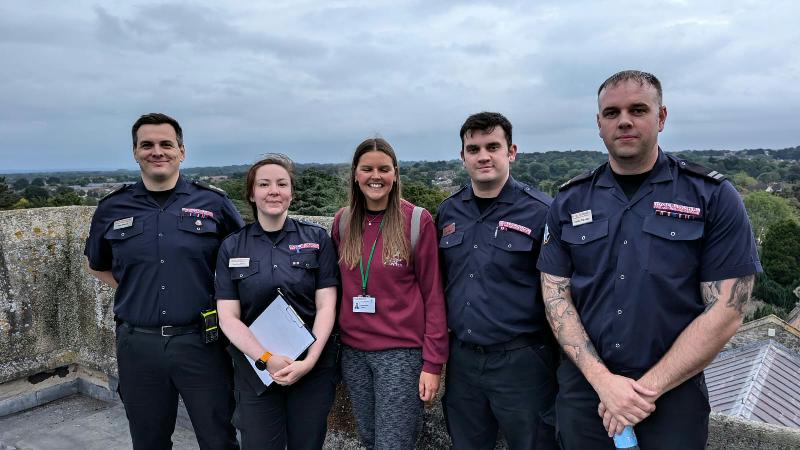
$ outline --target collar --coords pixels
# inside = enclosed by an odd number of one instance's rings
[[[658,157],[656,162],[652,169],[651,173],[646,182],[656,183],[674,180],[671,172],[668,157],[659,146],[658,151]],[[616,182],[610,164],[605,163],[599,176],[596,185],[602,187],[616,187]]]
[[[293,232],[297,231],[297,226],[295,221],[287,216],[282,229],[280,230],[283,232]],[[265,232],[257,219],[251,226],[251,236],[258,236],[265,235]]]
[[[496,198],[495,202],[508,203],[513,203],[517,192],[521,189],[519,184],[510,174],[505,184]],[[464,201],[471,201],[474,197],[474,193],[471,182],[470,182],[462,193],[460,198]]]
[[[190,183],[181,175],[177,181],[175,187],[175,193],[182,194],[190,194]],[[132,188],[134,196],[144,196],[148,195],[148,191],[145,186],[141,178],[140,178],[138,182],[134,184]]]

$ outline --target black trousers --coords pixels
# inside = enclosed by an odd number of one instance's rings
[[[237,386],[235,391],[236,405],[233,421],[235,426],[240,430],[243,450],[255,449],[294,450],[318,450],[322,448],[327,430],[327,417],[334,401],[336,385],[338,381],[338,345],[334,339],[330,339],[313,369],[292,386],[283,386],[273,383],[260,395],[256,395],[248,385],[240,386],[240,376],[236,377]],[[249,365],[236,370],[252,370]]]
[[[233,410],[232,369],[230,359],[220,343],[204,344],[197,333],[170,337],[134,332],[124,324],[117,327],[117,359],[119,371],[119,390],[125,409],[135,450],[155,450],[172,448],[171,436],[174,431],[179,393],[183,400],[192,422],[200,449],[238,449],[235,430],[231,422]]]
[[[554,428],[553,405],[556,392],[555,372],[558,352],[552,344],[535,344],[512,350],[496,351],[482,351],[451,337],[443,401],[443,406],[447,428],[455,449],[494,449],[499,428],[511,450],[556,449]]]
[[[634,427],[640,448],[648,450],[671,449],[702,450],[706,448],[710,407],[704,377],[702,372],[661,396],[656,402],[656,411]],[[597,413],[599,397],[577,367],[565,357],[558,370],[559,391],[556,402],[557,422],[557,430],[560,443],[564,450],[614,449],[613,439],[609,438]],[[637,380],[642,373],[620,374]]]

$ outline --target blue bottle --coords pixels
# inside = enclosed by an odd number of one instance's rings
[[[634,432],[632,426],[626,426],[622,432],[618,434],[615,434],[613,438],[615,446],[618,449],[639,450],[638,442]]]

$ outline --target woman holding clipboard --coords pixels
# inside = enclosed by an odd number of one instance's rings
[[[326,435],[326,419],[334,399],[337,374],[337,343],[329,337],[334,324],[338,273],[335,250],[325,228],[287,217],[294,186],[294,164],[286,155],[270,154],[250,167],[246,180],[246,197],[257,220],[225,239],[220,247],[216,269],[216,295],[220,327],[232,344],[229,349],[233,358],[236,407],[232,423],[241,431],[242,449],[321,449]],[[310,328],[316,340],[302,357],[292,361],[287,355],[273,354],[259,342],[248,328],[276,297],[279,288],[282,296]],[[268,371],[274,382],[266,387],[243,355],[253,358],[258,369]]]
[[[366,139],[357,147],[351,165],[349,206],[337,213],[332,226],[332,235],[339,250],[339,264],[342,277],[342,298],[339,320],[343,346],[342,373],[350,395],[362,444],[368,449],[412,450],[420,430],[423,402],[433,399],[439,388],[441,370],[448,356],[448,342],[443,291],[439,271],[437,233],[430,213],[402,199],[397,159],[391,146],[383,138]]]

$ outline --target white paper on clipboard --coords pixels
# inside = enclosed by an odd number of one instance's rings
[[[277,295],[271,303],[249,327],[256,339],[271,353],[275,355],[284,355],[294,360],[303,353],[316,339],[310,331],[304,326],[304,322],[296,312],[284,299],[281,295]],[[245,355],[252,368],[267,387],[274,381],[267,371],[258,370],[253,359]]]

